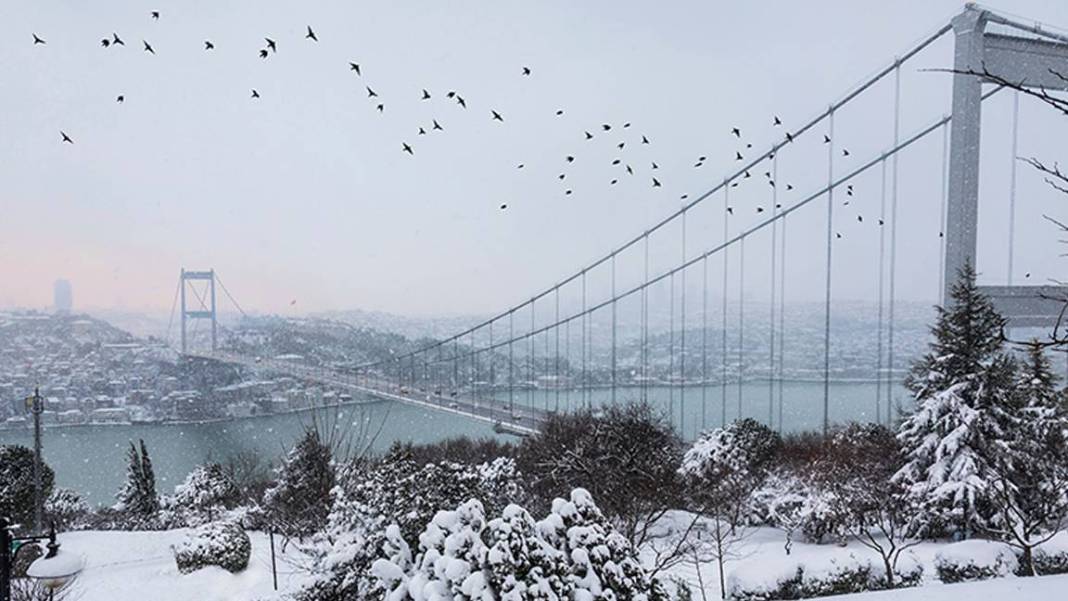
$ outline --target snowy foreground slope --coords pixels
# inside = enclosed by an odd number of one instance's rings
[[[73,598],[83,601],[185,601],[193,599],[205,601],[249,601],[274,599],[287,592],[294,592],[303,577],[296,568],[301,559],[291,544],[286,554],[280,554],[280,542],[277,538],[279,593],[273,592],[268,537],[263,533],[251,532],[252,554],[248,569],[235,575],[218,568],[206,568],[188,575],[179,574],[169,547],[184,539],[185,529],[157,532],[71,532],[60,535],[63,548],[81,554],[86,560],[85,568],[78,580]],[[1001,601],[1005,600],[1050,601],[1068,598],[1068,575],[1033,578],[1004,578],[981,582],[947,585],[931,580],[921,587],[832,597],[844,601]],[[798,561],[813,565],[824,563],[833,558],[866,553],[861,547],[795,543],[789,558],[783,550],[781,532],[761,527],[748,539],[739,559],[728,564],[728,571],[751,578],[772,578]],[[719,599],[719,587],[714,563],[701,565],[701,577],[708,600]],[[695,590],[695,598],[700,599],[697,570],[692,564],[681,564],[670,570],[670,575],[685,578]],[[915,549],[916,560],[928,567],[941,544],[925,543]]]

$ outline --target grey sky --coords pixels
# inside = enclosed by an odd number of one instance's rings
[[[181,2],[7,2],[0,6],[0,252],[0,306],[46,306],[56,277],[72,280],[76,305],[169,309],[179,268],[215,268],[247,309],[290,312],[357,307],[423,314],[486,312],[520,300],[568,274],[677,207],[680,194],[704,191],[729,173],[738,144],[727,132],[736,124],[758,150],[783,134],[771,125],[772,114],[796,126],[962,8],[956,1],[684,2],[264,2],[189,0]],[[900,296],[925,301],[936,294],[941,138],[936,134],[901,162]],[[993,281],[1003,281],[1010,95],[985,107],[980,269]],[[879,179],[877,171],[859,181],[855,204],[835,211],[845,239],[837,256],[836,295],[846,298],[874,297]],[[1025,167],[1020,169],[1017,272],[1039,280],[1061,274],[1056,237],[1040,215],[1066,216],[1063,201]],[[949,66],[948,36],[903,72],[903,135],[949,111],[949,76],[917,69]],[[872,156],[891,141],[890,88],[884,86],[836,123],[836,140],[852,151],[843,168]],[[818,298],[822,290],[822,206],[816,203],[790,225],[791,290],[797,299]],[[1020,154],[1064,160],[1065,121],[1026,101],[1021,110]],[[798,190],[780,199],[786,205],[826,178],[825,151],[816,143],[782,159],[780,181],[791,179]],[[1068,27],[1068,5],[1061,0],[989,2],[989,6]],[[695,212],[687,230],[690,254],[717,242],[722,234],[722,209]],[[770,193],[758,187],[731,229],[758,218],[751,208]],[[746,252],[753,266],[767,263],[768,242],[755,239]],[[661,267],[680,253],[667,242],[653,253]],[[115,31],[127,42],[124,48],[100,48],[99,40]],[[609,164],[618,155],[638,173],[628,178]],[[265,35],[278,41],[278,53],[260,60]],[[753,268],[754,295],[768,279],[766,266]],[[466,112],[443,96],[454,89],[468,101]],[[364,89],[378,91],[386,109],[379,115]],[[659,163],[660,190],[650,187],[650,161]],[[436,117],[447,131],[417,136]],[[322,40],[317,45],[302,38],[309,24]],[[349,60],[361,63],[363,77],[348,71]],[[155,57],[141,51],[142,38],[154,45]],[[76,144],[61,144],[59,130],[69,132]],[[490,120],[491,108],[504,115],[504,124]],[[401,152],[402,141],[415,147],[412,158]],[[33,46],[32,32],[49,43]],[[424,87],[435,99],[419,100]]]

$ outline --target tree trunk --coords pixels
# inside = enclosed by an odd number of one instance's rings
[[[1031,546],[1024,546],[1022,549],[1022,553],[1020,559],[1020,574],[1023,576],[1037,576],[1034,566],[1033,557],[1033,550]]]
[[[889,556],[883,557],[886,574],[886,584],[888,589],[893,589],[895,585],[894,582],[894,573],[892,565]]]

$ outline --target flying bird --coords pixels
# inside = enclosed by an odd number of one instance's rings
[[[309,39],[318,42],[318,39],[316,35],[310,26],[307,26],[307,32],[305,36],[306,39]]]
[[[824,138],[824,143],[827,144],[831,142],[831,138],[827,135],[825,133]]]
[[[112,44],[115,45],[120,45],[124,46],[125,44],[123,40],[115,33],[113,31]]]
[[[215,48],[214,44],[209,40],[206,40],[204,43],[205,47],[205,51],[214,50]]]
[[[151,16],[154,20],[158,20],[160,17],[160,12],[158,11],[151,11]]]
[[[38,34],[33,34],[33,43],[34,45],[41,44],[46,44],[47,42],[41,38],[36,35]]]
[[[651,164],[651,168],[654,169],[658,169],[658,167],[657,163],[653,162]]]
[[[755,208],[757,213],[762,213],[764,210],[764,208],[759,206]]]
[[[435,120],[433,120],[433,125],[432,129],[435,130],[439,130],[443,131],[443,127]]]
[[[522,164],[517,165],[517,169],[522,169],[524,168],[524,164],[520,163]]]
[[[124,96],[125,95],[118,95],[116,99],[116,102],[119,103],[123,103],[125,99]]]
[[[740,161],[744,160],[744,158],[741,154],[741,153],[736,151],[736,161]]]
[[[155,54],[154,50],[150,44],[146,41],[143,40],[144,50],[146,52],[148,52],[154,55]]]
[[[567,189],[566,191],[565,189],[565,195],[570,195],[572,194],[572,190],[571,189]]]
[[[427,100],[431,99],[431,95],[429,93],[426,89],[422,89],[422,100]]]
[[[688,194],[683,194],[680,196],[680,200],[685,200],[688,198]]]
[[[256,89],[252,89],[251,94],[251,98],[257,99],[260,98],[260,95]]]
[[[368,86],[366,87],[368,94],[369,98],[378,96],[379,95],[375,92]]]
[[[360,65],[356,63],[352,62],[349,63],[350,69],[351,71],[355,71],[358,76],[362,76],[361,75]]]
[[[625,145],[625,142],[620,142],[617,146],[621,151],[624,147]]]
[[[642,144],[648,144],[650,143],[648,139],[644,134],[642,137]]]
[[[774,124],[775,126],[779,126],[781,125],[781,121],[779,117],[778,116],[774,116]]]
[[[860,215],[858,215],[857,218],[858,222],[863,222],[863,217]]]
[[[619,158],[612,160],[612,165],[617,165],[621,163],[621,159],[617,159]]]
[[[747,170],[746,169],[743,175],[743,178],[750,178],[751,176],[750,172]]]
[[[633,175],[633,171],[630,165],[626,165],[626,170],[628,174]]]
[[[661,187],[661,183],[655,177],[653,178],[652,179],[652,185],[654,188],[657,187]]]
[[[878,223],[880,226],[884,225],[884,220],[879,218]]]
[[[842,150],[843,156],[849,156],[850,154],[848,150],[844,148]]]
[[[384,112],[384,104],[380,103],[376,106],[376,108],[380,113],[383,112]]]
[[[625,124],[624,122],[623,128],[629,128],[631,124],[629,123],[631,122],[626,122]]]
[[[72,139],[66,133],[61,130],[62,142],[73,144],[74,143]]]
[[[564,180],[566,176],[566,174],[561,173],[558,177],[559,180]]]
[[[564,112],[561,108],[560,110],[557,110],[556,113],[557,116],[561,116],[565,113]]]
[[[609,124],[604,124],[603,123],[602,128],[604,131],[608,131],[611,129],[611,125]]]
[[[729,206],[726,208],[728,215],[733,215],[733,208]]]
[[[410,145],[406,143],[402,143],[402,151],[414,156],[413,150],[412,149]]]
[[[740,138],[741,133],[739,128],[735,127],[734,126],[730,132],[738,138]]]
[[[108,38],[103,38],[101,41],[101,45],[105,48],[109,47],[112,41]]]
[[[593,139],[593,135],[587,131],[586,130],[585,135],[586,140],[588,140]]]
[[[503,210],[507,209],[508,204],[501,204],[499,208],[501,209],[499,210]]]
[[[264,37],[266,38],[264,38],[267,43],[268,49],[269,49],[273,52],[276,52],[277,48],[276,46],[276,42],[274,40]]]
[[[268,56],[268,50],[266,49],[263,49],[259,50],[259,55],[261,59],[266,59]]]
[[[788,183],[786,187],[787,190],[793,190],[793,185]]]
[[[455,97],[456,96],[456,92],[454,91],[449,91],[446,95],[446,97],[451,99]]]
[[[466,109],[466,103],[462,97],[458,95],[457,94],[456,98],[459,105]]]
[[[527,76],[531,75],[531,71],[529,67],[524,66],[522,70],[522,75]]]
[[[618,180],[616,179],[612,179],[610,182],[611,185],[616,185],[618,182]]]
[[[499,113],[494,110],[491,110],[492,118],[493,120],[497,120],[498,121],[503,122],[503,118]]]
[[[423,127],[419,127],[418,131],[418,135],[426,135],[426,132],[424,128]]]
[[[793,139],[793,136],[788,131],[785,135],[786,139],[788,143],[792,143]]]
[[[842,237],[841,233],[836,232],[836,237],[837,239],[841,239]]]
[[[570,156],[570,155],[565,158],[565,160],[569,163],[570,163],[574,162],[575,158],[574,156]]]

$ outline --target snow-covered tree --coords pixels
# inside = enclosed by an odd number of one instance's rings
[[[915,397],[915,408],[902,422],[898,435],[906,463],[893,477],[895,482],[905,487],[908,498],[916,509],[914,526],[917,532],[927,535],[950,533],[967,538],[975,529],[989,525],[991,509],[989,484],[994,474],[994,464],[1007,449],[1013,410],[1014,361],[1003,350],[1002,329],[1006,322],[994,309],[989,299],[978,290],[974,269],[967,263],[961,270],[951,292],[949,307],[939,307],[929,352],[913,365],[906,384]]]
[[[90,507],[77,492],[67,488],[56,488],[45,502],[44,510],[47,521],[56,525],[57,529],[66,530],[76,528],[90,511]]]
[[[335,470],[330,446],[323,442],[316,428],[309,427],[294,447],[289,451],[276,472],[276,479],[264,494],[264,502],[272,527],[286,536],[301,538],[320,530],[325,525],[330,506],[330,493],[335,483]]]
[[[679,471],[686,493],[695,512],[706,518],[707,522],[696,538],[695,561],[701,557],[713,559],[718,565],[721,591],[725,592],[725,565],[734,555],[733,550],[749,533],[747,528],[753,508],[754,495],[766,479],[773,459],[781,444],[781,439],[775,432],[752,419],[742,419],[722,428],[705,432],[684,455]]]
[[[1012,425],[1013,437],[1002,459],[995,464],[995,475],[991,482],[992,500],[996,513],[988,529],[1020,551],[1020,573],[1034,576],[1033,550],[1054,536],[1068,524],[1068,419],[1056,387],[1056,378],[1041,345],[1034,341],[1027,349],[1026,360],[1022,362],[1016,382],[1019,408]]]
[[[157,520],[160,507],[160,500],[156,490],[154,471],[145,443],[142,438],[137,446],[131,441],[127,453],[127,471],[126,480],[116,496],[117,502],[114,508],[122,514],[126,527],[133,529],[149,529],[158,527]]]
[[[555,499],[551,513],[536,525],[524,509],[510,504],[497,519],[486,521],[482,504],[473,499],[461,504],[454,510],[438,512],[419,536],[419,551],[413,560],[400,540],[389,546],[392,557],[376,560],[371,570],[386,591],[381,597],[389,601],[445,601],[449,600],[556,601],[664,601],[666,591],[645,572],[634,548],[600,511],[587,491],[576,488],[568,500]],[[389,528],[386,538],[399,539],[399,528]]]
[[[0,445],[0,515],[7,517],[15,523],[29,525],[33,523],[34,513],[34,454],[31,449],[18,445]],[[45,499],[51,493],[54,481],[54,474],[51,468],[42,462],[41,477]]]
[[[222,465],[217,463],[206,463],[195,467],[181,484],[177,485],[171,502],[175,510],[183,515],[188,525],[198,525],[215,520],[219,513],[236,505],[240,499],[240,492],[227,475]]]
[[[520,477],[512,459],[502,458],[476,466],[447,462],[418,465],[402,450],[378,462],[356,461],[345,466],[332,493],[333,504],[325,531],[305,549],[312,557],[311,580],[297,598],[310,600],[335,599],[379,599],[382,594],[382,580],[369,578],[369,569],[375,560],[388,558],[390,547],[400,546],[387,535],[390,531],[408,548],[418,548],[420,535],[442,508],[455,507],[470,499],[478,499],[488,512],[497,513],[514,500],[524,498]]]

